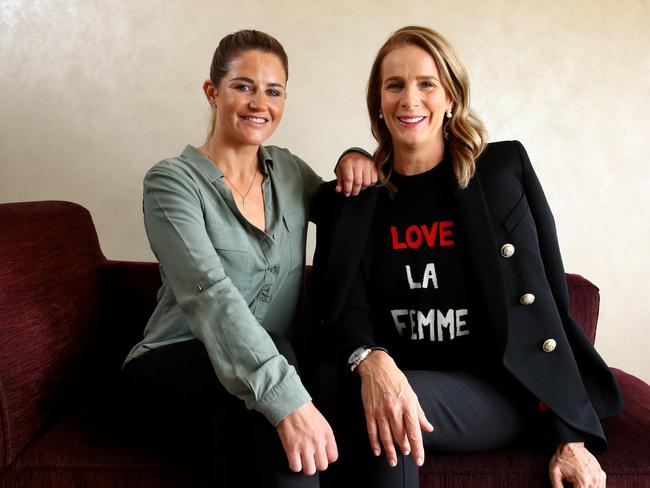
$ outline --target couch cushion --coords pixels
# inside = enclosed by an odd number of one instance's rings
[[[9,464],[23,447],[48,420],[56,409],[57,403],[75,381],[78,359],[94,327],[98,296],[98,266],[103,259],[90,215],[82,206],[66,202],[32,202],[0,205],[0,254],[2,258],[0,269],[0,421],[0,468]]]
[[[126,434],[111,421],[110,414],[97,411],[80,413],[59,421],[25,450],[4,477],[14,487],[82,486],[182,487],[201,486],[190,464],[178,455],[152,445],[137,445],[134,436]],[[504,488],[509,487],[548,488],[547,466],[550,456],[525,448],[514,448],[485,453],[458,455],[429,454],[421,473],[421,487],[472,488]],[[598,459],[608,475],[608,488],[650,488],[650,387],[640,380],[619,370],[614,370],[626,402],[626,408],[622,414],[603,423],[611,447]]]
[[[113,414],[107,410],[97,410],[80,412],[58,421],[47,431],[28,446],[5,475],[5,479],[14,487],[83,487],[90,486],[113,487],[199,487],[201,483],[190,463],[182,459],[179,453],[174,454],[149,442],[137,441],[137,436],[118,425]]]

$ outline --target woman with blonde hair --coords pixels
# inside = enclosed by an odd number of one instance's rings
[[[473,452],[502,448],[526,436],[555,451],[548,467],[553,488],[560,488],[565,480],[581,487],[604,488],[605,475],[592,453],[607,447],[599,418],[616,415],[622,408],[621,394],[612,374],[568,312],[567,287],[552,214],[523,146],[518,141],[487,143],[484,126],[470,108],[468,75],[447,39],[426,27],[410,26],[396,31],[379,50],[370,74],[366,98],[373,133],[378,143],[374,156],[381,184],[353,200],[344,200],[326,185],[319,191],[315,203],[318,239],[314,262],[316,311],[338,380],[331,416],[344,463],[353,463],[364,486],[383,487],[418,486],[418,467],[424,463],[425,450],[440,452]]]

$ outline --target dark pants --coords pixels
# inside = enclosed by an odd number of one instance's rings
[[[134,429],[154,445],[161,443],[186,461],[197,462],[205,474],[206,486],[223,488],[246,486],[294,488],[319,487],[318,474],[311,476],[290,472],[285,453],[275,427],[258,412],[247,410],[243,402],[226,391],[217,378],[204,346],[200,341],[194,339],[153,349],[142,356],[129,362],[124,369],[124,376]],[[293,348],[286,338],[270,334],[280,353],[297,369]]]
[[[428,420],[434,425],[435,430],[431,433],[423,432],[423,441],[426,453],[457,453],[485,451],[501,448],[513,443],[522,436],[526,422],[524,415],[526,394],[518,384],[504,375],[483,376],[468,372],[407,370],[403,371],[416,394]],[[340,453],[339,460],[321,477],[323,486],[353,486],[397,488],[402,487],[416,488],[420,485],[418,468],[411,456],[403,456],[397,447],[398,463],[394,468],[389,467],[384,451],[378,458],[372,454],[368,438],[358,375],[328,363],[320,365],[317,371],[316,402],[333,425]]]

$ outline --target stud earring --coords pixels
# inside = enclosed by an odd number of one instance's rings
[[[448,109],[446,112],[446,116],[447,118],[451,118],[452,117],[452,113],[451,109]]]
[[[378,117],[380,118],[378,119],[383,119],[383,115],[381,111],[380,110]]]

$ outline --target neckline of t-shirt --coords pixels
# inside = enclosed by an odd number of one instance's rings
[[[417,186],[422,182],[430,183],[433,180],[443,179],[446,174],[449,167],[449,163],[447,158],[445,158],[430,169],[421,173],[410,175],[405,175],[394,170],[391,176],[392,183],[398,188],[405,186],[410,187]]]

